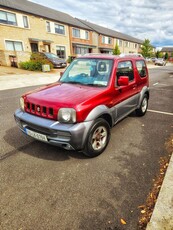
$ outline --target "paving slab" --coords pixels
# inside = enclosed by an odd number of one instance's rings
[[[57,81],[58,80],[60,76],[60,72],[62,72],[65,70],[63,69],[55,69],[50,72],[38,72],[28,71],[10,67],[4,67],[0,66],[0,90],[4,90],[18,88],[31,86],[35,86],[45,84],[49,84]]]

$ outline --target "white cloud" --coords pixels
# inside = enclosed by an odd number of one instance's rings
[[[130,0],[111,0],[107,1],[103,0],[90,0],[86,1],[80,0],[65,0],[61,1],[53,0],[35,0],[33,1],[46,6],[69,14],[74,17],[80,18],[95,23],[99,25],[104,26],[140,39],[149,39],[153,45],[158,46],[164,46],[173,45],[173,32],[172,28],[173,22],[173,7],[172,0],[157,0],[153,1],[149,0],[139,0],[141,1],[134,0],[128,1]]]

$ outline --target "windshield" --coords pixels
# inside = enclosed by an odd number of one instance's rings
[[[68,68],[63,75],[60,80],[60,82],[67,83],[79,84],[95,86],[107,86],[109,81],[110,76],[113,64],[113,60],[105,59],[75,59]]]
[[[55,59],[59,58],[58,59],[60,58],[56,55],[52,53],[45,53],[45,55],[49,58],[57,58]]]

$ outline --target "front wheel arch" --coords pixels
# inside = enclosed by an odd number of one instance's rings
[[[87,137],[86,140],[84,149],[82,151],[84,154],[85,155],[89,157],[95,157],[101,154],[106,148],[109,142],[110,138],[110,126],[108,122],[105,119],[101,118],[97,118],[94,123],[90,129]]]

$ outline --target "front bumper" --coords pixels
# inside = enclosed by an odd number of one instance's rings
[[[82,123],[72,124],[63,124],[56,121],[51,120],[40,117],[38,117],[22,111],[21,109],[17,109],[14,114],[14,115],[16,122],[21,130],[26,134],[27,134],[26,130],[32,131],[37,133],[46,136],[46,141],[42,140],[41,141],[54,145],[55,145],[68,150],[82,150],[84,147],[85,142],[87,137],[87,135],[93,123],[93,121],[81,122]]]
[[[67,66],[67,64],[65,63],[53,63],[53,66],[56,68],[60,67],[58,68],[62,67],[60,68],[66,68]]]

